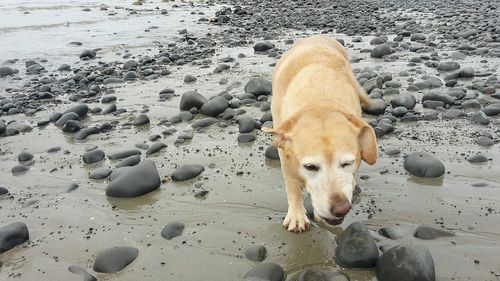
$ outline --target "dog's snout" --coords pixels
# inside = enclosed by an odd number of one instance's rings
[[[334,205],[331,209],[331,213],[336,217],[343,217],[351,210],[352,206],[348,201],[345,201],[345,202],[338,204]]]

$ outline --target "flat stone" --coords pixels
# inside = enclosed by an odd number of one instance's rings
[[[245,92],[254,95],[254,96],[267,95],[271,94],[272,90],[272,86],[271,81],[261,78],[256,77],[258,78],[253,78],[247,82],[247,83],[244,88]]]
[[[181,166],[174,171],[171,176],[172,180],[177,181],[183,181],[191,179],[196,177],[202,173],[205,169],[203,165],[195,164],[187,164]]]
[[[445,171],[445,167],[441,161],[430,154],[425,152],[414,152],[406,157],[404,161],[404,167],[406,171],[413,175],[417,177],[428,178],[434,178],[439,177],[444,175]]]
[[[68,270],[72,273],[79,275],[83,278],[83,281],[97,281],[97,278],[96,278],[90,274],[84,269],[81,267],[74,265],[68,267]]]
[[[95,179],[97,180],[106,178],[111,174],[112,170],[108,168],[98,168],[96,169],[90,173],[89,178],[90,179]]]
[[[422,225],[418,226],[414,233],[414,237],[421,239],[428,240],[437,239],[435,238],[446,237],[455,236],[455,234],[445,229]]]
[[[167,145],[161,142],[158,142],[153,144],[147,149],[146,154],[146,155],[150,155],[158,152],[162,150],[162,149],[167,147]]]
[[[108,155],[108,158],[112,160],[117,160],[121,159],[134,155],[140,155],[141,153],[141,151],[136,149],[130,149],[128,150],[124,150],[112,153]]]
[[[130,247],[111,247],[113,248],[108,248],[102,251],[97,255],[93,266],[93,270],[100,273],[115,273],[121,271],[134,261],[137,257],[139,253],[138,249]]]
[[[477,154],[472,156],[471,156],[467,158],[467,161],[471,163],[483,163],[488,161],[488,157],[480,153]]]
[[[141,159],[139,155],[133,155],[123,159],[118,163],[117,168],[129,166],[134,166],[140,163]]]
[[[216,123],[220,121],[219,120],[215,118],[211,117],[207,117],[207,118],[200,119],[193,122],[191,125],[192,128],[207,127]]]
[[[170,223],[169,223],[162,229],[161,234],[165,239],[170,240],[176,237],[181,235],[185,227],[184,223],[180,222],[172,222]]]
[[[22,152],[18,154],[18,161],[20,162],[24,162],[29,161],[33,159],[33,155],[30,153],[26,151],[22,151]]]

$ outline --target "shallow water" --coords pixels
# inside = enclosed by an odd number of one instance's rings
[[[169,147],[157,155],[149,156],[156,164],[161,177],[167,179],[159,190],[135,199],[118,199],[105,197],[106,182],[87,180],[88,173],[97,167],[113,167],[118,163],[107,159],[94,165],[82,165],[81,156],[89,145],[99,145],[107,154],[129,148],[166,129],[157,122],[178,113],[179,96],[167,102],[158,102],[158,92],[167,87],[174,88],[177,94],[196,89],[208,97],[216,95],[229,87],[218,83],[220,78],[228,78],[230,83],[239,82],[229,89],[229,93],[242,93],[245,82],[255,75],[271,77],[273,58],[254,54],[249,46],[244,48],[221,48],[214,59],[244,53],[248,57],[236,60],[241,64],[227,72],[212,74],[212,68],[205,69],[192,65],[173,67],[171,76],[152,81],[142,81],[115,86],[117,105],[129,111],[118,116],[108,115],[91,115],[84,121],[91,124],[117,120],[121,123],[132,119],[146,105],[152,124],[144,128],[117,128],[111,132],[91,136],[86,142],[78,143],[51,124],[44,128],[34,128],[33,132],[1,139],[0,184],[8,187],[14,198],[0,197],[1,225],[14,221],[24,221],[30,230],[31,242],[1,255],[0,260],[4,264],[0,271],[0,280],[81,280],[80,276],[69,273],[67,267],[76,264],[88,270],[100,280],[237,280],[257,264],[243,258],[246,246],[264,244],[269,252],[266,260],[282,264],[290,281],[305,267],[318,266],[340,269],[353,280],[375,280],[373,271],[340,268],[335,262],[336,237],[350,222],[365,221],[379,245],[392,245],[397,242],[382,237],[375,232],[380,227],[390,225],[402,230],[411,239],[414,229],[421,224],[443,226],[456,232],[455,237],[420,242],[430,248],[434,258],[438,280],[498,280],[500,269],[497,259],[500,248],[499,209],[500,196],[499,151],[498,144],[486,149],[478,147],[471,136],[474,132],[498,130],[498,121],[486,127],[475,126],[467,120],[398,123],[399,135],[380,138],[379,143],[380,150],[390,146],[400,147],[402,154],[397,156],[387,156],[380,152],[380,159],[375,166],[362,165],[359,175],[369,176],[368,180],[357,179],[362,191],[358,202],[341,226],[314,225],[311,230],[299,235],[283,230],[281,224],[286,212],[286,196],[278,162],[265,160],[264,151],[272,139],[256,131],[257,141],[249,145],[237,145],[238,128],[232,124],[224,129],[215,125],[194,134],[192,142],[178,147],[172,145],[178,133],[162,139]],[[440,180],[422,181],[409,176],[402,167],[403,155],[420,150],[431,152],[444,162],[448,173]],[[111,246],[131,246],[139,249],[139,258],[122,272],[115,274],[97,274],[91,270],[95,255],[104,248]],[[367,47],[364,42],[349,48],[351,56],[362,56],[364,60],[353,64],[353,68],[380,67],[378,72],[389,71],[405,86],[405,78],[395,74],[406,67],[402,61],[388,62],[368,58],[358,50]],[[189,163],[201,163],[207,168],[198,179],[181,183],[168,182],[168,177],[176,166]],[[36,156],[30,171],[20,175],[12,175],[9,170],[17,164],[16,156],[24,148]],[[186,225],[183,235],[172,240],[164,240],[160,234],[162,228],[171,221],[183,221]],[[55,106],[32,117],[8,116],[5,120],[26,120],[33,125],[41,118],[70,107],[70,103]],[[493,160],[481,165],[472,165],[464,159],[477,151],[486,151]],[[84,35],[80,40],[90,40],[89,46],[104,47],[113,52],[113,40],[96,40],[98,36],[106,37],[108,30],[93,38]],[[65,45],[74,39],[61,35],[61,45],[56,47],[75,61],[79,52]],[[139,38],[127,36],[117,41],[149,47],[155,36]],[[492,59],[486,66],[473,58],[462,64],[485,70],[498,66],[499,61]],[[198,82],[184,85],[182,78],[187,74],[197,74]],[[44,56],[21,48],[16,57]],[[196,18],[185,18],[195,31],[209,27],[196,24]],[[194,193],[203,189],[210,192],[205,200],[195,199]],[[434,74],[431,70],[421,67],[410,73],[417,79],[423,72]],[[260,118],[263,112],[251,107],[246,109],[250,116]],[[71,193],[64,192],[71,182],[79,183],[79,188]],[[62,151],[48,154],[47,149],[61,145]],[[179,132],[190,127],[185,122],[176,125]],[[142,54],[141,49],[128,47],[133,55]],[[162,36],[175,36],[178,26]],[[471,187],[476,182],[487,183],[485,187]],[[48,56],[49,61],[57,61],[57,55]],[[179,14],[186,15],[191,11],[187,8]],[[305,34],[294,34],[289,37],[301,37]],[[89,107],[104,106],[95,102]]]

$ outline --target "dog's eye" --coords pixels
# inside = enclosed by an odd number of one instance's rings
[[[348,161],[341,164],[342,169],[343,168],[345,168],[350,166],[355,162],[353,161]]]
[[[312,164],[305,164],[303,165],[306,170],[311,171],[318,171],[320,169],[318,165]]]

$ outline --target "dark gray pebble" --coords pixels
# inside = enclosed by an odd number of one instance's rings
[[[266,258],[267,252],[266,248],[264,246],[260,245],[249,246],[245,251],[245,257],[250,260],[253,261],[259,262],[264,260]]]
[[[172,240],[171,239],[181,235],[185,227],[185,225],[181,222],[170,222],[172,223],[168,223],[162,230],[161,233],[162,237],[163,237],[168,240]]]
[[[406,157],[404,161],[404,167],[406,171],[415,176],[425,178],[433,178],[442,176],[445,172],[445,168],[443,163],[438,159],[430,154],[425,152],[414,152]]]
[[[141,151],[136,149],[132,149],[128,150],[124,150],[116,152],[113,153],[108,155],[108,158],[112,160],[117,160],[121,159],[134,155],[140,155],[141,153]]]
[[[263,263],[258,265],[254,268],[247,272],[244,276],[247,279],[254,280],[277,281],[283,281],[284,277],[284,273],[283,268],[279,265],[275,263],[269,263]]]
[[[19,245],[24,243],[29,240],[29,232],[27,226],[22,222],[16,222],[0,227],[0,253],[5,252]]]
[[[377,265],[376,271],[377,279],[385,281],[435,281],[436,279],[434,263],[432,256],[428,249],[424,245],[413,243],[405,243],[394,247],[382,254]]]
[[[138,249],[130,247],[111,247],[113,248],[108,248],[102,251],[97,255],[93,266],[93,270],[100,273],[114,273],[118,272],[122,270],[134,261],[137,257],[139,252]]]
[[[108,168],[98,168],[96,169],[90,173],[89,178],[90,179],[104,179],[108,177],[111,174],[112,170]]]
[[[183,181],[191,179],[201,174],[205,169],[203,165],[195,164],[188,164],[178,167],[180,168],[175,169],[171,176],[172,180],[177,181]]]
[[[337,258],[340,264],[348,267],[363,268],[368,268],[376,265],[379,255],[377,247],[365,224],[358,222],[354,222],[346,228],[339,238],[337,250]]]
[[[418,227],[417,228],[414,233],[414,237],[419,238],[419,239],[430,240],[435,239],[441,237],[446,237],[455,236],[455,234],[445,229],[422,225]]]
[[[33,155],[30,153],[26,151],[21,151],[23,152],[19,153],[18,157],[18,161],[20,162],[24,162],[29,161],[33,159]]]
[[[98,149],[94,149],[83,154],[82,158],[84,163],[89,164],[97,163],[97,162],[101,161],[105,158],[105,154],[102,150]]]
[[[147,155],[153,154],[158,152],[164,148],[168,147],[167,146],[167,145],[161,142],[158,142],[153,144],[147,149],[146,154]]]
[[[159,188],[161,184],[160,178],[154,162],[150,160],[145,160],[132,167],[124,167],[120,169],[127,168],[124,172],[117,175],[106,188],[106,195],[111,197],[126,198],[131,198],[140,196],[155,190]]]

